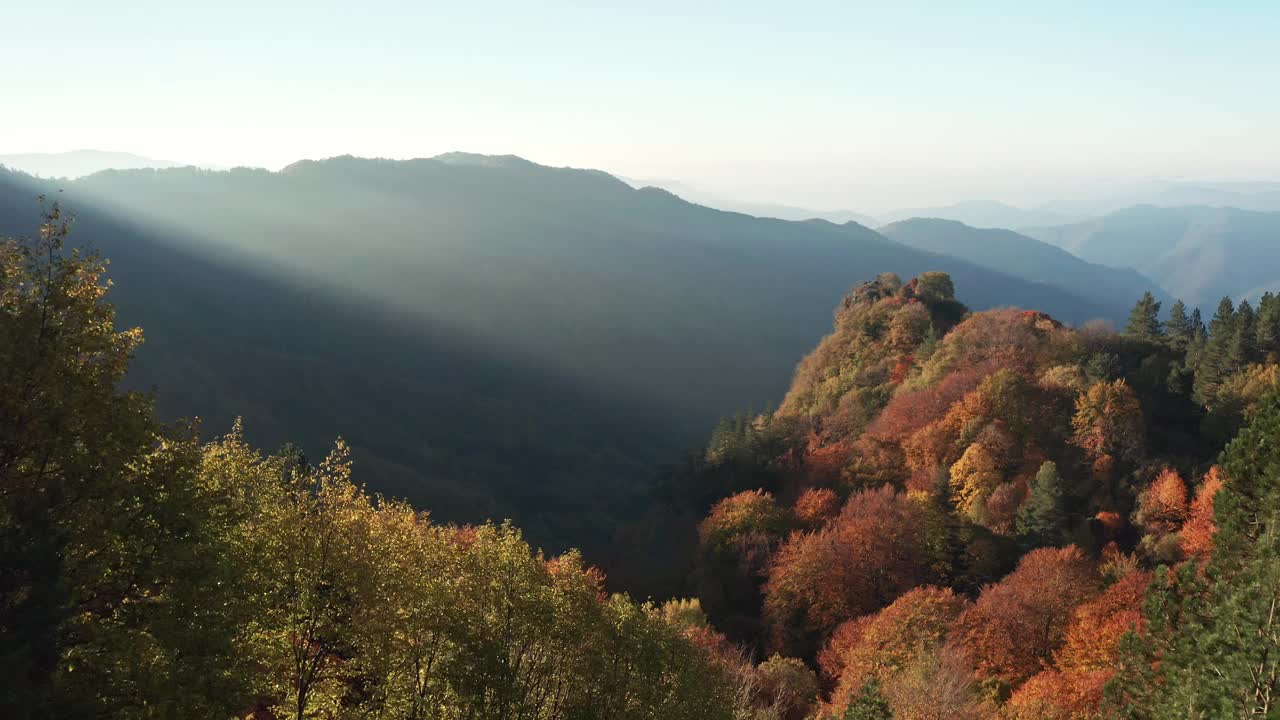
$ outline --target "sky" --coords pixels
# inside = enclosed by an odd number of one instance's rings
[[[4,0],[0,28],[6,59],[0,69],[0,154],[96,148],[206,165],[281,167],[299,159],[348,154],[395,158],[426,157],[453,150],[517,155],[549,165],[599,168],[631,178],[677,181],[741,200],[872,211],[986,198],[1029,206],[1111,185],[1150,180],[1280,180],[1280,0],[1038,2],[606,2],[450,2],[222,0],[218,2],[63,0],[55,4]]]

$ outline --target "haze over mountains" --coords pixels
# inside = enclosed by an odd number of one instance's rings
[[[1136,206],[1093,220],[1063,226],[1027,229],[1026,233],[1092,262],[1113,266],[1135,268],[1161,285],[1169,293],[1205,310],[1213,307],[1222,296],[1254,300],[1266,292],[1280,289],[1280,212],[1259,212],[1227,207],[1190,206],[1180,207]]]
[[[908,277],[936,269],[952,274],[975,310],[1008,305],[1039,308],[1070,324],[1101,317],[1119,323],[1143,291],[1206,307],[1222,294],[1258,295],[1280,276],[1275,214],[1201,208],[1135,208],[1094,220],[1019,233],[940,219],[908,219],[874,230],[855,222],[793,221],[711,209],[654,187],[635,188],[601,171],[546,167],[515,157],[452,153],[428,159],[393,161],[344,157],[295,163],[281,171],[179,168],[100,171],[78,180],[48,181],[9,171],[3,175],[0,232],[30,231],[38,192],[54,196],[81,216],[77,237],[110,257],[122,319],[150,331],[131,378],[138,387],[161,386],[160,410],[169,417],[200,415],[215,433],[243,414],[249,434],[269,446],[295,440],[314,453],[343,433],[380,484],[373,489],[429,503],[446,520],[514,516],[540,541],[603,542],[659,464],[673,459],[724,414],[775,407],[799,357],[827,332],[829,310],[849,288],[885,271]],[[995,204],[973,203],[957,207],[1024,218],[1051,217]],[[762,215],[804,216],[802,208],[756,207]]]
[[[1120,266],[1113,267],[1087,262],[1058,247],[1009,230],[971,227],[953,220],[914,218],[893,223],[878,229],[881,234],[907,246],[936,253],[957,255],[994,270],[1079,292],[1084,288],[1090,288],[1091,297],[1119,307],[1131,301],[1135,287],[1153,291],[1155,295],[1167,299],[1166,293],[1137,271]]]
[[[116,152],[88,149],[54,153],[36,153],[0,154],[0,166],[45,178],[76,178],[107,170],[117,170],[183,167],[185,163],[154,159],[126,152]]]
[[[800,356],[828,331],[830,309],[849,288],[882,272],[946,271],[967,288],[970,307],[1039,307],[1068,322],[1123,317],[1131,301],[1096,296],[1092,288],[1024,279],[966,260],[963,252],[940,254],[905,246],[861,225],[764,219],[697,206],[659,189],[637,190],[603,172],[544,167],[518,158],[455,153],[421,161],[382,161],[346,157],[297,163],[282,171],[177,169],[109,171],[66,183],[5,173],[0,231],[31,232],[38,191],[55,197],[80,215],[77,240],[102,250],[112,261],[122,322],[143,325],[150,340],[139,353],[133,381],[165,388],[160,407],[167,416],[198,415],[217,433],[242,414],[249,434],[269,446],[295,440],[314,453],[343,433],[385,493],[431,502],[433,510],[448,520],[514,516],[539,540],[601,541],[658,463],[674,457],[723,414],[776,405]]]

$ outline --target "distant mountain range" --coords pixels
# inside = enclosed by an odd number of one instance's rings
[[[105,170],[119,170],[181,167],[187,164],[149,158],[129,153],[85,149],[58,153],[0,154],[0,166],[47,178],[77,178]]]
[[[885,213],[879,216],[880,222],[886,224],[914,218],[952,220],[977,228],[1018,228],[1027,226],[1059,224],[1084,219],[1080,216],[1047,210],[1024,209],[1003,203],[988,201],[972,201],[946,206],[904,209]]]
[[[1222,296],[1255,299],[1265,291],[1280,291],[1280,212],[1260,212],[1231,208],[1198,206],[1184,207],[1137,206],[1094,220],[1061,226],[1027,229],[1026,234],[1057,246],[1085,260],[1115,267],[1132,267],[1161,285],[1169,294],[1210,312]]]
[[[802,220],[817,219],[839,224],[853,222],[870,227],[878,224],[875,216],[850,210],[821,210],[775,203],[765,203],[737,200],[706,191],[689,184],[672,180],[642,180],[631,178],[619,177],[625,182],[637,189],[652,187],[668,191],[689,202],[720,210],[742,213],[758,217],[788,220]]]
[[[1000,272],[1053,285],[1075,293],[1089,287],[1091,297],[1119,307],[1133,300],[1135,292],[1151,291],[1160,299],[1170,299],[1155,282],[1132,269],[1110,267],[1085,261],[1061,248],[1009,230],[976,228],[951,220],[917,218],[898,222],[879,228],[879,232],[892,240],[917,249],[952,255]]]
[[[110,258],[122,323],[140,324],[148,334],[130,380],[139,387],[159,386],[159,409],[168,416],[200,415],[209,434],[223,431],[241,414],[250,437],[268,446],[294,440],[315,456],[340,433],[351,443],[375,490],[408,498],[449,521],[512,516],[541,544],[602,542],[644,489],[654,466],[700,440],[719,415],[777,405],[798,359],[829,330],[830,309],[848,289],[885,271],[910,277],[931,269],[950,272],[975,310],[1009,305],[1044,309],[1065,322],[1122,318],[1143,287],[1121,300],[1039,267],[1022,278],[970,260],[959,249],[941,253],[906,246],[859,224],[765,219],[698,206],[659,189],[637,190],[603,172],[541,166],[518,158],[451,154],[431,159],[392,161],[345,157],[297,163],[279,172],[183,168],[113,171],[55,183],[16,173],[0,173],[0,233],[31,232],[36,222],[35,194],[50,193],[78,214],[74,239],[100,249]]]

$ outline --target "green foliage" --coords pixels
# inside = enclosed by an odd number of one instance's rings
[[[1264,358],[1269,358],[1280,356],[1280,296],[1269,292],[1261,297],[1257,315],[1256,344],[1258,353]]]
[[[1198,399],[1205,404],[1211,402],[1222,379],[1231,372],[1231,346],[1235,337],[1235,312],[1233,303],[1229,297],[1223,297],[1208,327],[1208,335],[1203,347],[1197,355],[1195,390]]]
[[[1202,574],[1189,562],[1179,572],[1160,575],[1149,592],[1145,611],[1150,632],[1129,638],[1121,674],[1108,689],[1109,703],[1126,717],[1150,719],[1242,717],[1276,717],[1280,712],[1273,701],[1280,689],[1280,643],[1274,625],[1280,598],[1280,566],[1274,561],[1280,551],[1280,394],[1273,394],[1263,401],[1255,419],[1230,445],[1221,459],[1226,482],[1214,501],[1217,532],[1210,561]]]
[[[1185,353],[1193,340],[1195,333],[1191,318],[1187,314],[1185,305],[1181,300],[1177,300],[1170,309],[1169,318],[1164,324],[1164,334],[1168,343],[1175,351]]]
[[[640,516],[655,467],[703,440],[707,426],[726,413],[775,404],[797,359],[826,331],[832,301],[854,281],[891,267],[905,277],[927,270],[948,270],[976,306],[1039,305],[1068,320],[1117,315],[1122,308],[893,243],[865,227],[785,222],[711,210],[654,189],[636,190],[605,173],[540,166],[517,158],[455,155],[401,162],[343,157],[297,164],[278,172],[242,168],[225,172],[186,169],[121,171],[55,183],[0,170],[0,235],[28,229],[30,197],[58,191],[82,213],[76,238],[110,256],[121,321],[146,327],[149,335],[126,379],[130,388],[156,389],[160,418],[198,417],[219,433],[242,415],[257,445],[273,448],[292,441],[318,457],[340,433],[376,492],[431,507],[437,520],[461,523],[511,517],[540,545],[602,553],[619,525]]]
[[[314,468],[294,449],[265,457],[246,443],[238,423],[227,437],[201,447],[193,431],[156,425],[148,398],[116,389],[141,334],[116,331],[98,258],[61,251],[67,223],[56,206],[46,215],[39,239],[0,243],[0,537],[0,673],[0,708],[6,718],[136,718],[265,716],[279,718],[522,718],[556,720],[731,717],[736,682],[722,661],[695,640],[699,627],[669,621],[667,612],[604,592],[603,577],[574,553],[547,559],[509,525],[460,528],[435,525],[408,505],[372,497],[351,480],[350,452],[343,441]]]
[[[935,302],[955,300],[955,286],[950,276],[942,272],[926,272],[919,275],[918,280],[917,292],[925,302]]]
[[[457,529],[434,525],[407,505],[383,500],[376,503],[350,480],[349,454],[342,441],[317,468],[300,467],[287,456],[262,456],[246,444],[238,430],[205,448],[201,471],[205,484],[222,492],[226,517],[237,521],[227,529],[242,573],[237,586],[247,615],[236,640],[240,664],[273,670],[255,675],[253,690],[240,701],[289,718],[379,715],[414,718],[492,717],[587,718],[606,711],[611,718],[726,717],[731,700],[730,679],[685,636],[706,625],[697,606],[638,607],[623,596],[605,596],[600,577],[573,553],[549,560],[531,551],[519,532],[507,525]]]
[[[873,675],[866,680],[859,692],[850,702],[843,714],[839,716],[839,720],[894,720],[887,701],[881,692],[877,678]]]
[[[1061,545],[1066,538],[1067,523],[1065,490],[1055,462],[1046,461],[1040,468],[1031,484],[1029,496],[1018,512],[1017,531],[1023,538],[1025,543],[1031,547]]]
[[[218,717],[233,712],[243,676],[226,668],[235,626],[234,601],[224,580],[234,571],[214,513],[218,499],[198,482],[199,449],[190,430],[161,428],[152,418],[149,398],[116,389],[141,338],[139,330],[116,331],[100,258],[62,248],[70,222],[56,205],[50,208],[35,240],[0,240],[0,568],[0,671],[5,677],[0,703],[6,717],[150,717],[188,713]]]
[[[1144,292],[1142,297],[1131,310],[1125,330],[1125,335],[1141,340],[1156,342],[1163,338],[1163,333],[1159,319],[1161,303],[1155,300],[1150,292]]]

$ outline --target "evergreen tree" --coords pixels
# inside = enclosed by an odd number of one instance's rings
[[[1065,540],[1067,525],[1063,481],[1057,470],[1056,464],[1047,460],[1041,466],[1031,485],[1029,497],[1019,511],[1016,522],[1017,530],[1026,544],[1033,547],[1046,545],[1057,546]]]
[[[1240,303],[1236,312],[1234,325],[1225,368],[1227,372],[1236,372],[1242,369],[1257,359],[1256,343],[1256,316],[1249,302],[1245,300]]]
[[[1262,296],[1257,313],[1256,342],[1256,349],[1262,359],[1269,359],[1274,355],[1280,355],[1280,296],[1268,292]]]
[[[873,676],[864,683],[859,693],[850,702],[840,720],[892,720],[893,716],[887,701],[880,690],[878,680]]]
[[[1217,310],[1208,327],[1208,336],[1203,346],[1197,354],[1195,370],[1195,392],[1198,400],[1206,405],[1212,402],[1220,383],[1229,370],[1228,366],[1235,329],[1235,309],[1230,297],[1223,297],[1219,304]]]
[[[1181,300],[1177,300],[1171,308],[1169,318],[1164,325],[1166,338],[1170,347],[1180,353],[1185,353],[1193,340],[1195,331],[1191,319],[1187,314],[1185,305]]]
[[[916,362],[922,364],[925,362],[936,352],[940,339],[936,326],[931,322],[920,344],[915,353]]]
[[[1099,352],[1091,355],[1085,365],[1085,375],[1091,382],[1109,382],[1120,377],[1122,373],[1122,366],[1119,356],[1114,353],[1104,352]]]
[[[1194,372],[1207,344],[1208,336],[1199,308],[1194,308],[1190,316],[1191,332],[1191,338],[1186,351],[1185,366]]]
[[[1154,298],[1150,292],[1144,292],[1142,297],[1131,310],[1124,334],[1131,337],[1148,341],[1157,341],[1161,339],[1162,333],[1159,317],[1161,303]]]
[[[1280,483],[1280,393],[1274,393],[1260,403],[1254,421],[1226,448],[1221,463],[1227,481],[1214,500],[1216,532],[1210,561],[1201,573],[1195,563],[1185,563],[1178,572],[1162,571],[1149,591],[1145,611],[1149,631],[1126,638],[1119,676],[1107,689],[1107,701],[1112,713],[1107,716],[1161,720],[1242,717],[1280,718],[1280,634],[1276,630],[1276,610],[1280,603]]]

